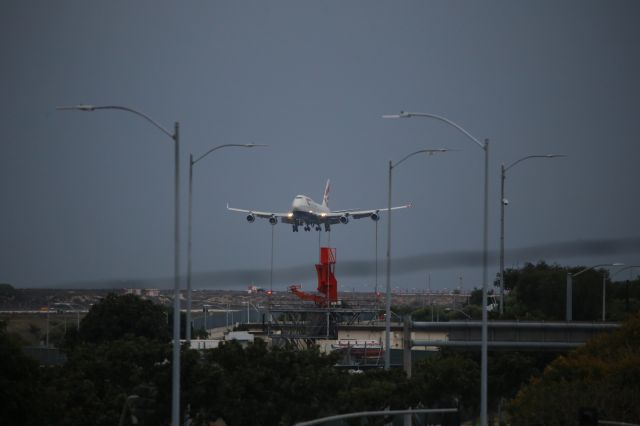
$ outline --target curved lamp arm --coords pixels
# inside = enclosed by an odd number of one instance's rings
[[[432,155],[436,153],[442,153],[447,152],[452,150],[444,148],[440,148],[438,149],[424,149],[413,152],[407,155],[403,158],[394,164],[391,164],[391,168],[395,168],[401,164],[403,162],[409,158],[413,156],[421,153],[425,153],[429,155]]]
[[[143,113],[134,109],[128,107],[111,105],[105,106],[97,106],[91,105],[81,104],[74,106],[68,106],[56,107],[57,110],[75,110],[88,112],[96,110],[107,109],[111,109],[127,111],[137,115],[143,118],[149,122],[164,133],[171,138],[175,140],[176,136],[175,134],[169,131],[150,117]]]
[[[629,265],[615,272],[612,276],[612,278],[616,275],[624,271],[635,268],[640,268],[640,265]]]
[[[551,158],[566,157],[566,155],[560,154],[547,154],[545,155],[532,155],[526,156],[515,161],[509,165],[504,167],[504,172],[505,172],[517,164],[528,159],[535,158]]]
[[[571,277],[576,277],[581,274],[590,270],[592,270],[601,267],[607,267],[624,266],[624,263],[615,262],[615,263],[600,264],[589,267],[582,270],[574,274],[570,274],[573,276]]]
[[[392,115],[383,115],[382,118],[393,119],[401,118],[422,117],[427,117],[442,121],[450,125],[458,130],[464,134],[473,141],[481,148],[486,151],[486,143],[481,142],[462,127],[454,122],[445,117],[439,115],[428,113],[423,113],[409,112],[401,111],[400,114]]]
[[[194,160],[191,161],[191,165],[195,164],[196,163],[214,151],[215,151],[222,148],[229,147],[243,147],[247,148],[260,147],[266,147],[269,145],[259,144],[225,144],[214,147]]]

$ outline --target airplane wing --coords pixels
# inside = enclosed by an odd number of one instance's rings
[[[368,217],[370,217],[376,221],[379,217],[380,213],[385,213],[388,209],[386,208],[379,208],[381,209],[361,210],[354,210],[356,209],[348,210],[332,211],[327,217],[331,223],[337,223],[341,222],[341,218],[347,217],[349,218],[358,219]],[[408,208],[412,207],[412,204],[407,204],[405,205],[392,207],[391,210],[396,210]]]
[[[265,212],[253,210],[240,209],[231,207],[227,204],[227,209],[231,211],[241,212],[242,213],[246,213],[248,218],[251,214],[251,216],[265,219],[269,219],[276,218],[280,221],[284,223],[292,223],[292,216],[290,212],[283,213],[273,212]],[[254,220],[247,219],[251,222]]]

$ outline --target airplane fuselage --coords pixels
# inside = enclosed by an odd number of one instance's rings
[[[293,223],[294,231],[297,231],[297,226],[304,225],[306,231],[310,225],[314,225],[317,227],[324,222],[328,230],[328,225],[323,219],[327,217],[330,212],[330,208],[317,203],[309,197],[304,195],[297,195],[292,202],[291,211],[291,220]]]

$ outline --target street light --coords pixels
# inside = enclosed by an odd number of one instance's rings
[[[629,265],[615,272],[612,276],[612,278],[622,272],[628,270],[630,270],[630,277],[631,279],[633,267],[634,268],[640,268],[640,265]]]
[[[572,286],[573,278],[593,269],[603,267],[607,267],[624,266],[624,263],[615,262],[615,263],[602,264],[598,264],[584,269],[574,274],[567,272],[566,281],[566,321],[572,321]],[[605,315],[605,282],[606,276],[603,275],[603,322]]]
[[[206,339],[210,338],[209,337],[209,335],[207,325],[207,314],[209,307],[213,306],[212,305],[206,304],[203,305],[204,319],[204,330],[206,334]]]
[[[507,166],[503,164],[501,166],[501,194],[500,198],[501,214],[500,245],[500,270],[499,274],[500,288],[500,315],[504,314],[504,207],[508,204],[508,200],[505,198],[504,191],[504,185],[506,177],[506,172],[517,164],[526,160],[534,158],[550,158],[565,157],[565,155],[557,154],[549,154],[545,155],[530,155],[519,159]]]
[[[134,394],[127,396],[123,405],[119,422],[119,426],[123,426],[126,416],[126,411],[128,410],[130,414],[131,418],[131,424],[138,424],[138,418],[133,413],[132,405],[134,405],[133,402],[138,400],[139,396]]]
[[[219,149],[229,147],[242,147],[247,148],[260,147],[264,147],[268,145],[250,144],[221,144],[223,145],[216,146],[194,160],[193,154],[190,154],[189,161],[189,174],[188,227],[187,280],[187,302],[186,325],[186,338],[187,342],[191,342],[191,319],[192,297],[191,275],[192,257],[192,205],[193,171],[193,166],[199,161],[211,153]]]
[[[484,166],[485,170],[484,179],[484,210],[483,233],[483,263],[482,318],[481,367],[481,426],[487,426],[487,415],[488,397],[487,393],[488,371],[488,324],[487,301],[488,265],[488,180],[489,146],[488,138],[481,142],[462,127],[454,122],[442,116],[429,113],[425,113],[407,112],[401,111],[400,114],[392,115],[385,115],[382,117],[391,119],[419,117],[434,119],[445,123],[453,127],[465,135],[480,147],[484,152]]]
[[[389,371],[390,365],[390,331],[391,309],[391,287],[390,280],[391,262],[390,258],[391,250],[391,220],[392,184],[392,170],[409,158],[415,155],[422,153],[430,155],[450,151],[447,149],[442,148],[440,149],[424,149],[413,152],[409,154],[394,164],[391,160],[389,161],[388,176],[388,207],[387,211],[388,215],[387,244],[386,295],[385,335],[384,369]]]
[[[179,122],[175,122],[173,132],[166,129],[144,113],[128,107],[111,105],[105,106],[98,106],[82,104],[74,106],[57,107],[56,110],[71,110],[88,112],[107,109],[120,110],[132,113],[146,120],[172,139],[174,142],[174,310],[173,333],[173,351],[172,356],[173,360],[172,371],[172,424],[176,425],[180,424],[180,293],[179,270],[179,243],[180,239],[179,224]]]

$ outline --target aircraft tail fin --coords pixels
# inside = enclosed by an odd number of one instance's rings
[[[325,189],[324,191],[322,205],[326,207],[328,206],[329,197],[330,189],[330,179],[328,179],[326,183]]]

